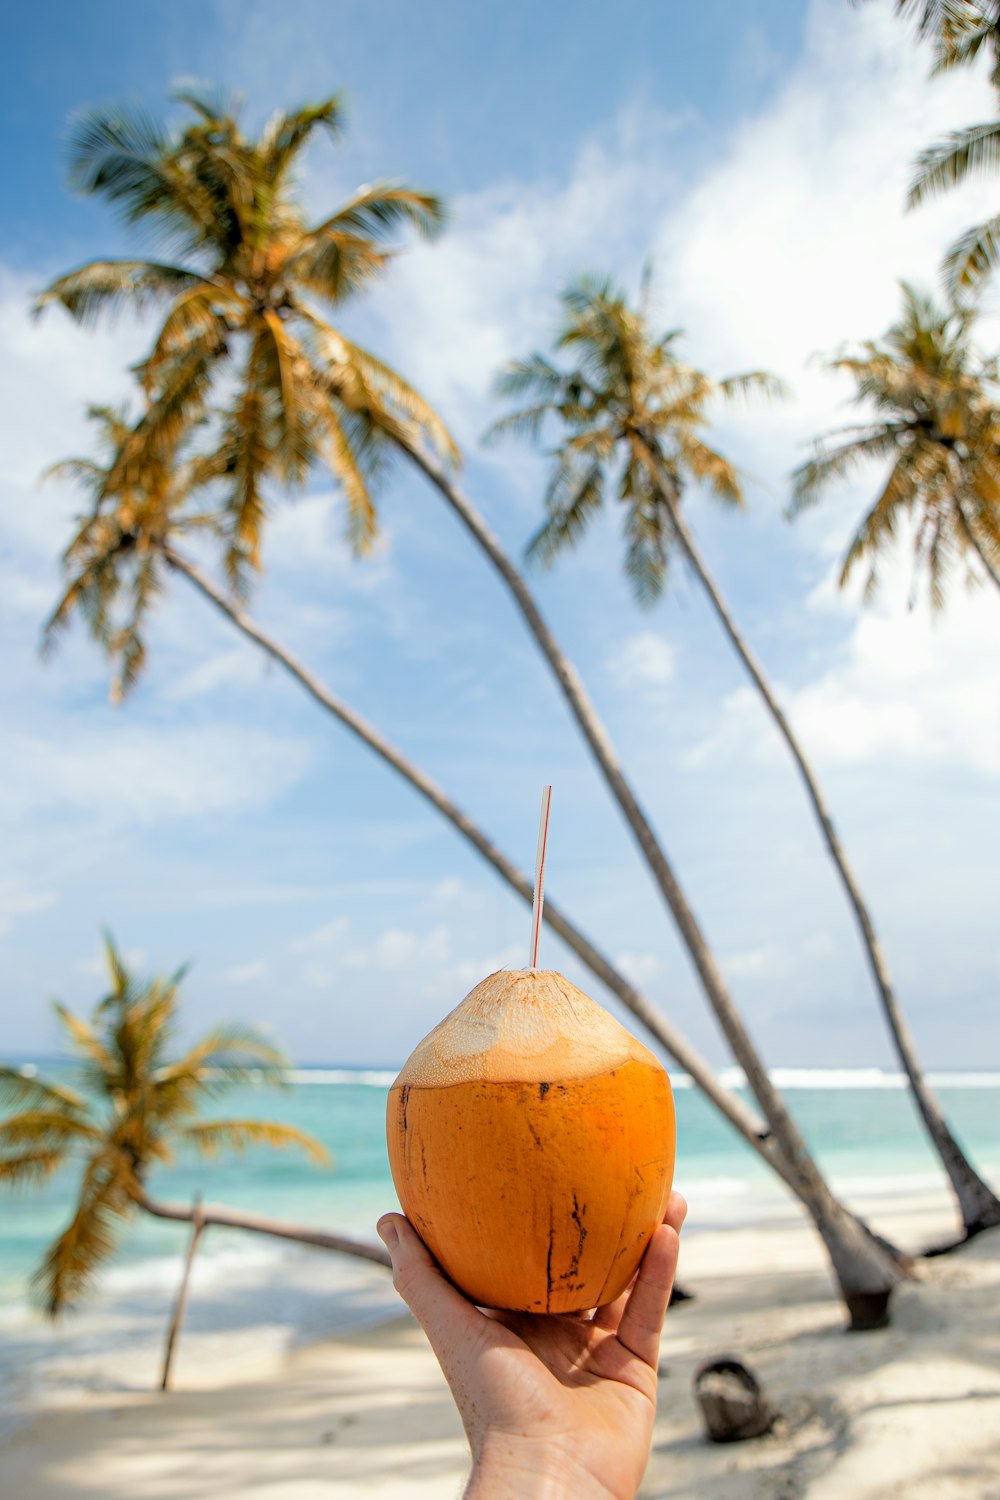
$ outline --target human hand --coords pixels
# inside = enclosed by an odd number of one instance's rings
[[[392,1258],[394,1286],[424,1329],[459,1408],[474,1460],[465,1500],[633,1500],[648,1462],[656,1402],[659,1339],[677,1265],[680,1229],[687,1211],[683,1197],[672,1193],[663,1224],[654,1232],[633,1283],[616,1301],[590,1315],[540,1315],[480,1311],[448,1281],[409,1222],[399,1214],[384,1215],[376,1227]]]

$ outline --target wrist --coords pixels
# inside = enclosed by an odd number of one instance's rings
[[[582,1469],[555,1443],[533,1439],[501,1436],[489,1439],[476,1456],[463,1500],[624,1500],[590,1472]]]

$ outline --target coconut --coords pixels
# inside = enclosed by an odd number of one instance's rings
[[[450,1279],[479,1306],[531,1313],[563,1313],[593,1308],[613,1301],[629,1284],[655,1227],[661,1222],[671,1187],[675,1146],[675,1121],[670,1083],[660,1062],[603,1008],[555,971],[498,971],[482,981],[415,1049],[389,1092],[386,1137],[392,1174],[400,1205]]]

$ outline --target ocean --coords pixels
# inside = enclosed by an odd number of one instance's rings
[[[53,1326],[30,1303],[28,1279],[45,1246],[65,1226],[73,1203],[75,1175],[67,1169],[39,1191],[0,1196],[0,1431],[52,1399],[66,1400],[83,1389],[149,1389],[154,1382],[188,1235],[188,1228],[138,1216],[91,1299]],[[343,1068],[298,1069],[286,1089],[243,1088],[227,1095],[220,1114],[272,1116],[319,1136],[336,1159],[332,1170],[313,1167],[298,1154],[257,1149],[203,1161],[186,1157],[151,1180],[151,1192],[159,1198],[190,1202],[192,1195],[299,1223],[373,1238],[378,1215],[396,1206],[383,1140],[386,1092],[394,1074]],[[358,1261],[234,1231],[207,1231],[198,1255],[178,1369],[185,1381],[211,1382],[214,1372],[243,1368],[304,1342],[385,1319],[400,1306],[384,1271]],[[773,1073],[836,1190],[866,1215],[887,1196],[945,1192],[944,1179],[900,1076],[875,1070],[778,1069]],[[690,1202],[688,1233],[739,1226],[787,1213],[789,1198],[775,1178],[682,1076],[674,1079],[678,1114],[678,1185]],[[931,1076],[952,1126],[984,1172],[1000,1181],[1000,1073],[968,1073]],[[52,1077],[57,1070],[39,1063],[39,1071]]]

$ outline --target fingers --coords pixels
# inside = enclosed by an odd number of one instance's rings
[[[622,1294],[612,1302],[597,1309],[592,1319],[595,1326],[616,1333],[639,1274],[639,1269]],[[679,1193],[673,1191],[668,1200],[663,1222],[679,1233],[687,1212],[687,1203]]]
[[[660,1337],[676,1270],[679,1250],[679,1234],[686,1212],[686,1204],[679,1194],[672,1193],[664,1221],[651,1238],[632,1289],[628,1294],[617,1328],[617,1337],[620,1343],[642,1361],[655,1369],[658,1361]]]
[[[439,1360],[459,1340],[480,1329],[482,1316],[447,1279],[408,1220],[400,1214],[388,1214],[379,1219],[376,1229],[390,1255],[393,1271],[393,1283],[400,1296],[423,1327]]]

